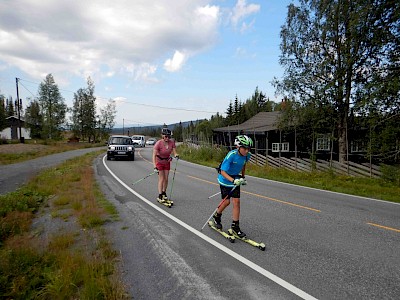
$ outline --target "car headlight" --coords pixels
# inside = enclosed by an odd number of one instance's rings
[[[114,151],[115,150],[115,146],[111,146],[110,145],[109,150]]]
[[[134,147],[128,146],[128,151],[132,151],[132,148]]]

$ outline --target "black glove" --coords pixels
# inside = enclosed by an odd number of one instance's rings
[[[179,154],[175,155],[175,157],[178,161],[179,159],[179,155],[177,155]]]
[[[159,171],[157,167],[154,168],[154,173],[160,174],[159,173]]]

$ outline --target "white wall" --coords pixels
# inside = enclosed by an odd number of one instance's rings
[[[0,132],[0,138],[4,138],[8,140],[11,139],[11,128],[9,127],[7,128],[6,128]],[[28,128],[21,128],[21,135],[26,139],[31,139],[30,134],[30,129]],[[20,138],[19,135],[19,127],[17,130],[18,139]]]

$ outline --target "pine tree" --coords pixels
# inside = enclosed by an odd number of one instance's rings
[[[0,94],[0,131],[7,127],[6,116],[6,112],[5,99],[4,95]]]
[[[6,117],[15,116],[16,114],[14,106],[14,103],[12,98],[10,95],[9,99],[6,100]]]
[[[25,116],[26,126],[31,129],[30,130],[30,134],[31,138],[42,138],[41,133],[42,135],[43,117],[41,111],[39,102],[36,100],[34,100],[30,102],[30,103],[27,107],[25,112]]]
[[[232,125],[234,121],[234,110],[233,105],[231,100],[230,102],[226,112],[226,125]]]

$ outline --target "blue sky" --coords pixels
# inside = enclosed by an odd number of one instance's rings
[[[51,72],[68,106],[72,106],[73,94],[80,88],[86,87],[86,81],[89,75],[94,82],[98,109],[111,99],[115,100],[117,105],[116,126],[132,127],[209,118],[217,112],[224,114],[230,102],[237,95],[242,102],[251,97],[257,85],[271,100],[281,101],[270,83],[274,77],[280,78],[284,73],[279,64],[280,28],[285,22],[289,0],[268,0],[264,1],[236,0],[207,1],[201,0],[137,0],[133,1],[121,0],[106,1],[86,0],[57,1],[53,0],[1,0],[0,5],[0,94],[16,98],[15,77],[21,78],[19,91],[25,107],[28,99],[37,95],[38,85]]]

